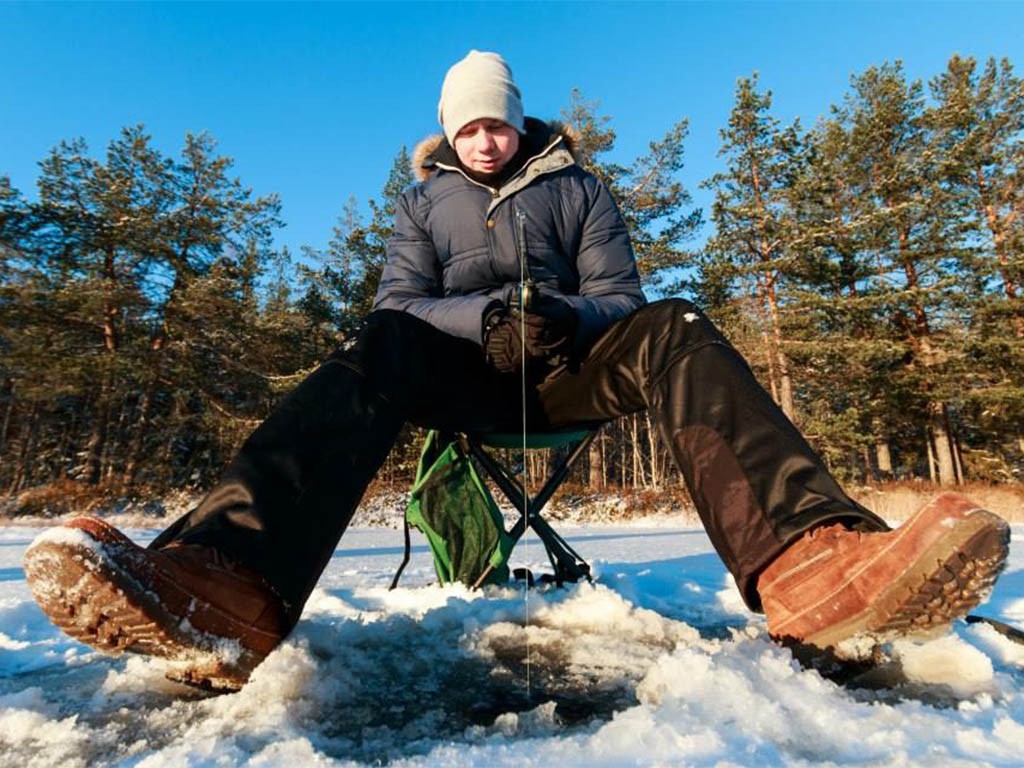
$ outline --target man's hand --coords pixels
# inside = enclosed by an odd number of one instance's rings
[[[571,354],[578,320],[575,311],[568,303],[556,298],[542,295],[532,303],[526,313],[511,312],[503,307],[493,307],[484,316],[484,349],[487,360],[498,372],[511,373],[522,370],[524,350],[527,366],[539,362],[561,362],[560,358]]]
[[[521,369],[522,363],[523,344],[518,319],[502,306],[488,311],[484,319],[484,329],[483,346],[487,362],[500,373],[513,373]]]
[[[530,304],[524,316],[525,336],[528,354],[532,357],[546,359],[561,356],[566,356],[571,353],[578,323],[577,314],[571,305],[556,297],[540,294]]]

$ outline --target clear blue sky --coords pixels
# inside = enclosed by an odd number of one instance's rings
[[[397,149],[436,131],[436,99],[445,69],[472,48],[499,51],[507,58],[522,89],[527,113],[546,119],[559,115],[575,86],[600,103],[619,135],[615,159],[631,160],[684,115],[692,122],[683,181],[705,209],[709,200],[697,185],[718,169],[718,134],[730,110],[736,79],[760,71],[761,85],[774,91],[776,116],[787,122],[798,116],[809,126],[846,92],[851,74],[887,60],[903,59],[909,76],[927,79],[940,72],[951,54],[1006,57],[1024,69],[1024,3],[727,2],[417,3],[29,3],[0,1],[0,174],[33,197],[38,162],[61,140],[83,136],[97,156],[123,126],[143,122],[162,151],[177,154],[186,131],[210,131],[236,163],[234,172],[258,194],[279,192],[287,225],[276,240],[296,252],[303,243],[322,248],[350,194],[363,202],[378,194]]]

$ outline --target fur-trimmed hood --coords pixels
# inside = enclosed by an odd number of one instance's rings
[[[534,145],[538,154],[560,145],[569,152],[575,162],[580,163],[578,135],[571,127],[558,121],[545,122],[528,116],[525,120],[526,135],[524,139]],[[454,151],[447,142],[443,133],[438,133],[421,140],[415,147],[411,160],[411,169],[414,176],[420,183],[426,180],[437,171],[437,162],[457,162]]]

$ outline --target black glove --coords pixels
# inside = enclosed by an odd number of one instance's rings
[[[533,358],[562,362],[554,358],[567,357],[572,352],[578,321],[576,311],[568,302],[553,296],[540,294],[531,301],[523,317],[524,335],[528,355]]]
[[[560,364],[571,353],[578,321],[575,310],[566,302],[550,296],[541,296],[532,301],[526,313],[511,312],[501,305],[492,306],[484,313],[484,350],[488,362],[500,373],[513,373],[522,369],[524,348],[528,367],[538,363]]]
[[[483,346],[486,358],[489,364],[501,373],[513,373],[521,369],[523,346],[518,317],[514,317],[502,304],[488,310],[484,315]]]

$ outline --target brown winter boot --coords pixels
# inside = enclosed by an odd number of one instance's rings
[[[246,682],[253,669],[276,647],[290,628],[283,603],[259,575],[226,560],[212,548],[184,544],[156,550],[142,548],[100,519],[83,517],[41,534],[28,549],[23,560],[27,581],[39,605],[57,626],[74,638],[106,653],[134,652],[170,659],[169,677],[213,689],[238,689]]]
[[[757,583],[771,637],[828,649],[849,638],[868,636],[878,640],[904,635],[928,635],[961,617],[987,597],[1007,558],[1010,533],[1007,522],[955,493],[942,494],[893,531],[858,533],[836,524],[816,528],[795,541],[762,572]]]

